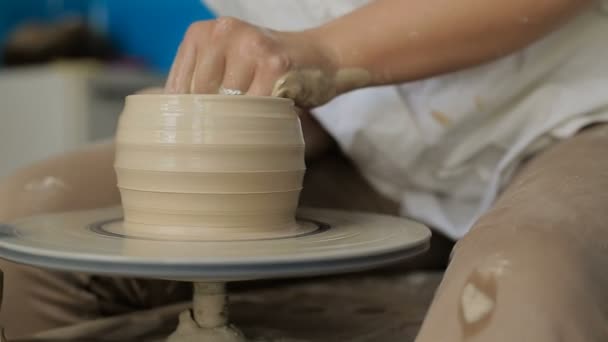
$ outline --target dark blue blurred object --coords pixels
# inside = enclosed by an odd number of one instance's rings
[[[29,20],[56,20],[62,17],[76,14],[85,18],[95,29],[107,34],[116,44],[122,53],[130,57],[143,60],[148,66],[157,71],[164,72],[168,71],[178,45],[186,29],[191,22],[214,18],[213,14],[202,4],[201,0],[21,0],[17,1],[9,0],[0,0],[0,42],[4,41],[5,36],[18,25]]]

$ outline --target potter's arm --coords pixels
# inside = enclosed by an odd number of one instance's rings
[[[20,217],[41,213],[95,208],[120,204],[119,192],[116,187],[116,179],[113,168],[114,152],[114,145],[110,142],[97,144],[42,161],[17,171],[7,178],[0,180],[0,221],[5,221]]]
[[[448,0],[378,0],[319,27],[297,32],[274,31],[258,27],[237,19],[223,17],[216,20],[193,23],[186,33],[176,55],[165,88],[169,93],[217,93],[220,88],[237,90],[250,95],[279,95],[292,98],[302,107],[315,107],[342,93],[361,87],[404,82],[453,71],[486,62],[518,50],[556,29],[593,0],[502,1],[498,0],[485,1],[473,0],[452,1]],[[307,74],[302,71],[313,71]]]
[[[374,85],[396,83],[428,77],[483,63],[518,50],[547,34],[558,27],[584,7],[594,2],[590,0],[558,0],[540,1],[518,0],[511,1],[447,0],[379,0],[313,30],[309,33],[328,51],[337,68],[361,68],[370,71]],[[350,89],[341,89],[341,93]]]

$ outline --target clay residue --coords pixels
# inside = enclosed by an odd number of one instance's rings
[[[440,111],[435,111],[437,110],[433,111],[432,110],[431,114],[436,121],[442,126],[445,127],[450,125],[451,121],[448,116],[444,113]]]
[[[463,326],[465,334],[470,335],[475,334],[484,328],[489,321],[496,307],[498,294],[498,287],[499,279],[504,276],[508,271],[510,263],[499,255],[495,255],[484,262],[476,268],[473,271],[467,280],[461,294],[459,309],[461,322]]]
[[[272,96],[288,98],[292,99],[298,107],[309,108],[324,104],[343,92],[367,86],[371,84],[371,76],[369,72],[363,69],[357,68],[348,68],[339,70],[334,75],[319,69],[304,69],[291,71],[286,74],[276,81],[272,92]]]
[[[40,179],[35,179],[30,181],[24,185],[24,190],[29,192],[30,191],[41,192],[39,191],[45,192],[52,191],[63,190],[68,188],[67,184],[62,180],[56,177],[51,176],[47,176]]]
[[[222,85],[217,92],[221,95],[243,95],[243,92],[240,90],[236,89],[232,89],[224,88]]]
[[[463,318],[466,324],[472,324],[478,322],[491,313],[494,308],[495,304],[494,300],[482,289],[478,288],[476,284],[469,282],[464,287],[461,298],[461,305]]]

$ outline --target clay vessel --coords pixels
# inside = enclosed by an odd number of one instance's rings
[[[167,239],[190,239],[221,240],[248,239],[289,236],[299,229],[294,219],[305,170],[304,157],[304,142],[299,119],[291,100],[269,97],[209,95],[129,95],[119,121],[116,142],[115,168],[124,211],[125,229],[131,235]]]

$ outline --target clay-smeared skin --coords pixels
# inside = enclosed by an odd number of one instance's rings
[[[361,68],[371,72],[373,85],[397,83],[429,77],[470,67],[501,57],[524,47],[552,31],[576,14],[579,9],[594,2],[589,0],[510,1],[444,0],[381,0],[371,2],[366,6],[313,30],[319,41],[329,52],[337,69],[352,68]]]
[[[608,124],[590,129],[571,139],[556,146],[529,162],[507,189],[495,206],[457,246],[450,266],[423,325],[417,342],[446,341],[490,341],[494,342],[521,341],[608,341],[608,295],[605,290],[608,286],[608,277],[605,272],[608,267],[608,210],[608,157]],[[495,302],[492,309],[471,322],[462,319],[462,297],[467,284],[473,284]]]
[[[458,70],[492,60],[518,50],[551,32],[577,13],[584,6],[594,2],[589,0],[511,1],[486,1],[468,0],[455,2],[447,0],[417,1],[379,0],[316,28],[298,32],[283,32],[264,29],[234,18],[224,17],[212,21],[196,22],[189,28],[179,48],[164,90],[170,93],[217,93],[220,87],[237,90],[247,94],[268,96],[274,93],[293,98],[300,107],[312,107],[320,105],[345,92],[362,87],[405,82]],[[276,87],[281,87],[282,77],[289,79],[289,91],[278,92]]]
[[[259,28],[234,18],[222,18],[212,21],[197,22],[190,26],[179,48],[165,88],[167,93],[200,93],[217,94],[220,87],[239,90],[248,95],[270,96],[275,82],[290,70],[309,67],[321,70],[329,75],[333,75],[332,64],[329,58],[309,43],[312,38],[302,34],[279,32]]]
[[[277,80],[270,95],[293,99],[295,103],[304,108],[309,108],[321,105],[329,101],[339,94],[340,89],[351,89],[360,88],[371,84],[371,77],[370,73],[363,69],[354,68],[338,70],[335,74],[329,74],[319,69],[306,69],[290,71]]]

